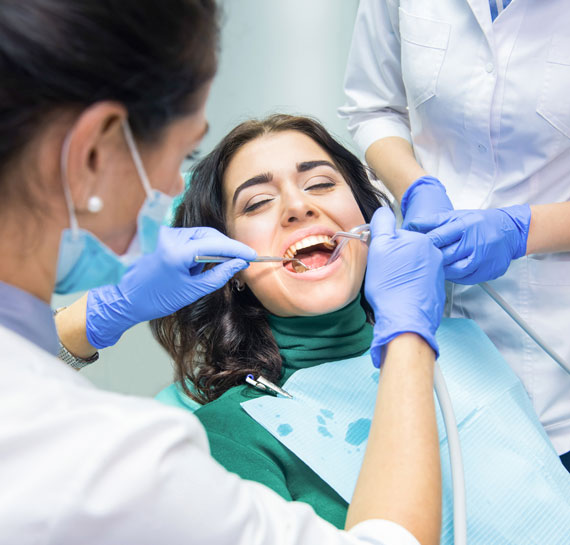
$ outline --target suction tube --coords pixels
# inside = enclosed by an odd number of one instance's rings
[[[444,378],[437,361],[434,370],[434,386],[439,405],[442,413],[447,436],[451,470],[453,498],[454,541],[454,545],[467,545],[467,539],[466,489],[465,488],[465,479],[459,434],[451,400]]]
[[[514,308],[510,306],[504,298],[486,282],[478,284],[506,313],[555,361],[567,372],[570,373],[570,365],[558,354],[552,349],[548,345],[530,325],[516,312]]]

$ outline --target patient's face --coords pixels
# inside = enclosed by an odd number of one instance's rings
[[[365,222],[350,188],[336,168],[330,156],[308,136],[293,130],[264,136],[250,142],[241,148],[232,159],[225,173],[223,189],[228,235],[256,249],[259,255],[296,256],[313,269],[306,272],[297,272],[291,264],[273,263],[254,263],[240,274],[240,279],[246,283],[260,301],[271,313],[281,316],[304,316],[328,313],[343,307],[357,296],[364,277],[367,249],[366,245],[358,241],[349,242],[344,248],[339,258],[330,265],[324,266],[331,252],[326,243],[335,231],[350,229]]]

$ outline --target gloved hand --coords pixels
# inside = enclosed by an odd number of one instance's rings
[[[408,229],[410,222],[422,219],[427,216],[432,216],[439,213],[448,212],[453,210],[453,206],[446,193],[445,187],[437,178],[430,176],[423,176],[417,180],[407,189],[402,198],[401,203],[401,210],[403,218],[402,229]]]
[[[531,216],[530,206],[526,205],[516,205],[504,208],[481,210],[460,210],[421,219],[410,223],[410,228],[427,234],[436,246],[441,249],[444,257],[444,269],[446,279],[461,284],[475,284],[497,278],[505,273],[511,261],[525,255]]]
[[[257,255],[254,250],[243,244],[227,237],[212,228],[171,228],[162,226],[160,231],[156,251],[138,259],[127,271],[118,285],[103,286],[89,291],[87,301],[86,326],[87,338],[91,345],[98,349],[113,345],[127,329],[138,323],[168,315],[225,285],[237,272],[249,266],[245,259],[254,259]],[[198,255],[217,255],[242,258],[222,263],[203,272],[204,264],[195,263],[193,258]]]
[[[412,332],[419,334],[428,342],[435,352],[439,354],[435,334],[442,316],[445,300],[444,279],[441,253],[426,235],[395,228],[395,217],[386,206],[377,210],[373,217],[370,225],[372,237],[368,255],[368,263],[365,281],[365,295],[375,314],[374,336],[371,348],[373,362],[378,367],[382,361],[382,347],[401,333]]]

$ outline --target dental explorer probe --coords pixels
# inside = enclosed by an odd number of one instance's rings
[[[307,270],[312,269],[300,260],[296,258],[288,258],[276,256],[259,256],[254,259],[248,260],[245,261],[252,262],[291,262],[299,264]],[[195,256],[194,261],[197,263],[220,263],[235,259],[235,257],[218,256],[206,255],[198,255],[200,256]]]
[[[348,231],[337,231],[331,238],[332,243],[337,238],[343,237],[343,240],[338,243],[327,262],[326,266],[337,259],[342,249],[350,239],[357,239],[365,243],[369,241],[370,235],[369,224],[364,224],[355,227]],[[246,260],[249,262],[290,262],[299,264],[307,270],[312,269],[297,258],[288,258],[276,256],[259,256],[252,260]],[[234,259],[233,257],[206,255],[199,255],[194,258],[195,263],[222,263]]]
[[[326,265],[328,265],[335,261],[339,256],[341,251],[350,239],[356,239],[366,244],[369,244],[370,236],[370,224],[363,224],[355,227],[348,231],[338,231],[332,236],[330,242],[335,242],[335,239],[342,237],[344,239],[338,242],[327,262]]]

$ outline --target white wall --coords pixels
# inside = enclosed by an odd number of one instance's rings
[[[321,120],[329,130],[350,146],[350,139],[343,122],[336,117],[336,109],[343,101],[342,82],[358,0],[221,0],[224,11],[221,54],[219,71],[213,86],[207,109],[210,131],[199,149],[205,154],[232,128],[242,120],[275,112],[309,114]],[[172,367],[166,354],[153,340],[147,324],[140,324],[125,334],[117,346],[102,351],[100,360],[81,372],[102,388],[132,394],[152,396],[172,381]],[[54,296],[53,308],[67,304],[75,298]]]

